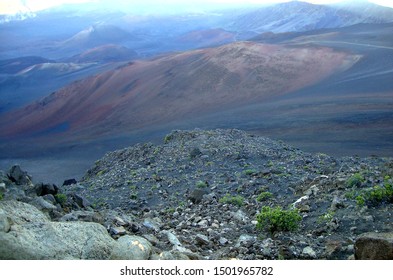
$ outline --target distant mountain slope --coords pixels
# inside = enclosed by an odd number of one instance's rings
[[[103,64],[93,63],[82,63],[60,62],[39,58],[27,59],[14,59],[3,61],[2,70],[0,81],[0,113],[24,106],[49,94],[74,81],[117,67],[118,63]],[[6,73],[9,72],[14,72],[18,70],[16,73]]]
[[[304,32],[288,32],[284,33],[264,32],[248,40],[252,41],[273,44],[302,44],[311,43],[324,44],[322,43],[331,44],[335,42],[340,43],[346,42],[348,44],[347,48],[350,49],[358,44],[379,46],[382,48],[388,48],[393,47],[393,21],[392,23],[374,24],[365,24],[363,23],[341,28],[332,28],[306,31]]]
[[[234,42],[236,39],[236,34],[225,30],[221,28],[216,28],[214,29],[196,30],[188,32],[177,38],[176,42],[183,45],[191,47],[196,48],[221,45],[227,43]]]
[[[98,25],[93,25],[88,28],[81,31],[70,38],[61,43],[61,47],[66,48],[73,48],[77,49],[82,48],[90,48],[97,47],[101,45],[110,44],[114,44],[128,41],[137,39],[129,33],[118,27],[113,25],[103,24],[96,24]]]
[[[304,2],[297,2],[291,2],[283,3],[259,9],[240,16],[232,23],[229,30],[248,31],[253,31],[258,33],[267,32],[275,32],[275,33],[296,31],[297,32],[327,28],[334,28],[347,26],[362,23],[380,23],[393,21],[393,9],[383,7],[371,4],[367,5],[368,9],[356,9],[352,6],[336,6],[316,5]],[[368,13],[369,9],[373,11],[371,14]]]
[[[55,61],[51,60],[41,57],[33,56],[29,56],[27,57],[21,57],[10,59],[4,60],[0,60],[0,73],[3,74],[15,74],[29,67],[37,64],[54,62]]]
[[[133,59],[137,57],[138,55],[136,52],[128,48],[121,46],[110,44],[104,45],[93,48],[86,51],[78,55],[71,57],[68,61],[79,63],[98,62],[102,63],[111,62],[125,61]]]
[[[15,112],[4,116],[0,122],[2,136],[18,136],[47,135],[53,132],[59,132],[58,128],[66,128],[62,137],[73,139],[81,137],[90,139],[100,137],[119,134],[136,129],[197,116],[226,109],[233,108],[289,93],[316,83],[335,73],[342,71],[353,65],[360,57],[326,48],[316,47],[289,47],[243,42],[239,42],[216,48],[193,51],[166,56],[148,61],[142,61],[74,83],[40,101]]]
[[[347,1],[336,3],[330,6],[337,9],[345,10],[361,15],[370,21],[367,23],[382,23],[393,22],[393,9],[391,8],[374,4],[367,1],[358,1]]]

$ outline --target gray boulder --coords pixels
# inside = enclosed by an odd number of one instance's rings
[[[133,236],[127,235],[119,238],[110,258],[113,260],[149,260],[152,250],[152,246],[150,242],[143,238],[138,236]]]
[[[50,222],[45,224],[39,223],[29,223],[22,225],[13,225],[8,233],[0,233],[0,242],[2,245],[0,249],[0,259],[90,259],[103,260],[108,259],[114,246],[115,241],[109,237],[104,227],[96,223],[76,222],[65,223],[61,222]]]
[[[113,249],[118,244],[108,234],[106,230],[103,226],[96,223],[78,222],[50,222],[48,218],[34,206],[20,202],[14,201],[5,201],[0,203],[0,209],[5,217],[11,221],[11,228],[7,231],[0,231],[0,259],[101,259],[109,259]]]
[[[370,232],[362,234],[358,237],[355,243],[355,259],[362,260],[393,260],[393,232],[381,233]]]
[[[8,232],[10,230],[11,224],[11,220],[7,216],[4,211],[0,209],[0,232]]]
[[[40,223],[46,223],[50,221],[49,218],[35,207],[29,204],[13,200],[6,200],[4,201],[0,201],[0,209],[4,211],[5,215],[7,215],[13,222],[15,224],[19,225],[31,222]]]
[[[4,194],[6,191],[6,184],[2,182],[0,184],[0,194]]]
[[[52,204],[44,199],[43,197],[37,197],[31,201],[31,204],[38,208],[39,210],[46,211],[56,210],[58,208]]]

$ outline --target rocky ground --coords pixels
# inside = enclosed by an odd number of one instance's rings
[[[277,141],[236,130],[218,130],[210,131],[194,130],[190,131],[175,131],[166,136],[163,145],[141,144],[109,153],[94,164],[79,183],[71,179],[60,187],[50,184],[32,184],[30,176],[16,165],[0,175],[0,242],[7,245],[0,248],[0,258],[87,259],[340,259],[393,259],[393,158],[334,158],[324,154],[309,154]],[[67,243],[65,235],[72,240],[80,240],[75,244]],[[49,246],[50,242],[59,243],[63,245]]]

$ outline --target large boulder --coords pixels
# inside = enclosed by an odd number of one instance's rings
[[[152,246],[150,242],[143,238],[138,236],[133,236],[128,235],[120,237],[117,241],[117,244],[112,253],[111,260],[145,260],[149,259],[152,251]]]
[[[368,232],[370,233],[365,233],[358,237],[355,244],[355,259],[362,260],[393,260],[393,232],[382,233]]]
[[[117,246],[116,241],[109,236],[105,228],[101,225],[96,223],[82,222],[51,222],[43,213],[33,206],[25,203],[14,201],[0,201],[0,209],[3,217],[3,221],[10,221],[11,227],[3,226],[4,231],[0,231],[0,259],[104,259],[109,259],[112,252],[113,248]]]

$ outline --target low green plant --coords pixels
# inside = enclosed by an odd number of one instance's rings
[[[64,206],[67,200],[67,198],[66,194],[58,193],[60,194],[56,194],[55,197],[56,201],[61,205],[63,206],[63,204]]]
[[[265,192],[261,192],[258,196],[256,200],[260,202],[265,201],[273,197],[273,194],[267,191],[263,191]]]
[[[345,193],[345,197],[348,199],[355,199],[357,193],[356,190],[352,190],[350,191]]]
[[[163,211],[165,211],[165,213],[169,214],[173,214],[176,210],[174,209],[176,208],[171,207],[167,208]]]
[[[294,231],[298,228],[300,223],[302,219],[301,215],[299,213],[298,209],[283,210],[280,206],[273,208],[267,206],[263,206],[261,212],[256,216],[257,222],[257,229],[262,230],[267,230],[271,233],[282,231]]]
[[[365,205],[366,201],[366,200],[363,195],[358,195],[357,197],[356,195],[355,201],[356,199],[356,204],[361,207]]]
[[[100,176],[106,173],[106,170],[102,170],[98,172],[95,174],[98,176]]]
[[[4,199],[3,198],[3,193],[0,193],[0,200]]]
[[[198,181],[196,184],[196,187],[199,188],[204,188],[208,187],[208,184],[206,182],[202,181]]]
[[[335,213],[334,211],[330,210],[328,212],[318,217],[317,223],[318,222],[320,224],[328,223],[332,221],[334,217]]]
[[[131,200],[135,200],[138,199],[138,193],[135,191],[134,191],[130,193],[130,198]]]
[[[172,139],[173,138],[172,135],[166,135],[164,138],[164,142],[165,144],[169,143]]]
[[[346,185],[349,187],[360,187],[361,185],[365,180],[365,179],[363,175],[359,173],[355,173],[346,181]]]
[[[367,204],[367,205],[372,206],[377,206],[383,203],[393,203],[393,186],[389,182],[385,182],[384,186],[381,186],[377,185],[370,189],[363,190],[356,195],[355,199],[358,206],[363,206]]]
[[[229,203],[230,204],[236,205],[240,207],[244,204],[244,199],[243,197],[239,195],[235,196],[231,196],[230,194],[226,194],[225,196],[219,199],[219,203],[225,204]]]
[[[253,169],[247,169],[243,171],[244,174],[248,176],[252,175],[257,173],[257,171]]]

